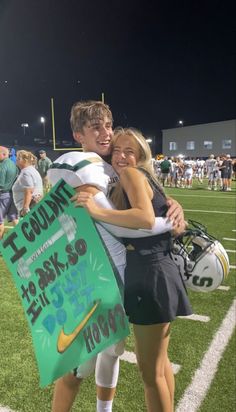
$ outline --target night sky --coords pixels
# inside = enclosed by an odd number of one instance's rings
[[[46,117],[46,135],[51,136],[50,113],[50,98],[54,97],[56,130],[58,138],[71,139],[69,116],[71,106],[76,100],[101,99],[102,92],[113,111],[115,125],[139,127],[148,137],[156,136],[159,140],[161,129],[176,127],[179,119],[183,120],[185,125],[226,120],[235,118],[235,23],[236,19],[234,1],[197,1],[103,0],[0,0],[0,133],[22,133],[21,123],[26,122],[30,125],[29,132],[35,136],[42,136],[42,126],[39,121],[41,115]]]

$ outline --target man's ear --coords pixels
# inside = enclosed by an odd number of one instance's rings
[[[83,135],[79,132],[74,132],[73,135],[74,140],[82,145],[83,143]]]

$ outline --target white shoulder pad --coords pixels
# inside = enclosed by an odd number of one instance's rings
[[[68,152],[54,161],[47,173],[48,178],[52,185],[55,185],[60,179],[64,179],[68,184],[75,188],[86,184],[95,186],[100,190],[107,195],[114,184],[118,181],[118,177],[112,167],[112,166],[107,163],[98,155],[92,152]]]

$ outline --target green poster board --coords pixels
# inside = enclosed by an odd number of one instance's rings
[[[45,386],[95,355],[112,344],[118,342],[127,336],[129,332],[128,323],[124,311],[120,294],[112,268],[101,241],[91,218],[83,208],[75,208],[69,200],[74,192],[62,179],[19,223],[4,239],[1,245],[1,251],[15,282],[31,332],[40,376],[40,387]]]

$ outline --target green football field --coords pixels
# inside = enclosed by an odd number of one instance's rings
[[[169,351],[170,358],[174,368],[176,379],[175,407],[176,412],[236,412],[236,355],[235,334],[236,302],[235,295],[236,257],[235,253],[236,237],[236,199],[235,182],[233,182],[233,191],[229,192],[210,191],[206,190],[206,184],[199,186],[195,183],[193,189],[166,188],[166,193],[180,202],[185,211],[186,219],[192,219],[202,223],[207,226],[208,232],[216,237],[224,246],[228,253],[231,267],[229,275],[223,285],[215,291],[208,294],[189,292],[190,298],[195,315],[189,319],[177,319],[172,325],[171,341]],[[38,373],[27,323],[25,319],[19,298],[10,274],[0,256],[0,273],[1,309],[0,327],[1,331],[0,346],[0,412],[11,410],[21,412],[50,412],[53,384],[40,390]],[[121,361],[119,382],[113,408],[114,412],[144,412],[145,408],[142,385],[135,361],[132,333],[128,338],[126,344],[126,351]],[[73,407],[73,411],[84,412],[94,412],[96,400],[94,379],[91,375],[83,384],[79,395]]]

